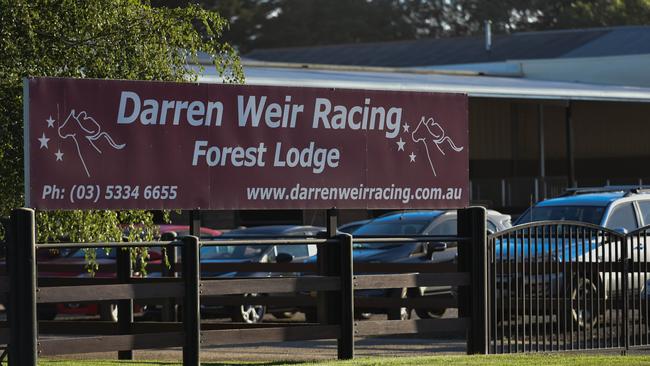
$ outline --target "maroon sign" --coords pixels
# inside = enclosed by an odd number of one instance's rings
[[[25,80],[25,119],[26,205],[41,209],[107,209],[130,208],[230,209],[375,208],[456,208],[468,205],[468,142],[467,99],[465,95],[408,92],[205,84],[46,78]]]

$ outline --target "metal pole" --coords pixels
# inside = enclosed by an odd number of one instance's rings
[[[568,184],[569,187],[576,187],[575,164],[574,150],[573,137],[572,114],[572,105],[570,101],[568,105],[565,109],[566,135],[567,166],[567,170]]]
[[[472,207],[466,209],[458,210],[458,236],[463,237],[471,237],[470,242],[459,243],[458,254],[458,272],[468,272],[470,276],[470,286],[459,287],[459,317],[471,319],[469,328],[467,332],[467,354],[487,354],[489,342],[489,326],[488,319],[489,307],[487,241],[486,228],[486,212],[484,207]]]
[[[36,299],[35,223],[34,210],[25,208],[14,209],[11,216],[11,241],[9,242],[8,261],[10,279],[9,308],[8,316],[10,327],[10,349],[9,364],[23,366],[37,366],[37,343],[38,331]]]
[[[183,366],[200,366],[200,264],[199,241],[197,236],[187,236],[182,239],[183,245],[182,261],[183,261],[182,271],[185,287],[185,293],[183,305],[183,321],[185,336],[185,344],[183,348]]]
[[[196,209],[197,210],[191,210],[190,212],[189,233],[189,234],[197,237],[200,238],[201,218],[201,214],[200,210]]]
[[[538,127],[539,147],[539,151],[540,169],[539,173],[541,178],[545,178],[546,173],[545,170],[545,137],[544,128],[545,130],[544,123],[544,107],[541,103],[538,106]]]
[[[341,285],[340,294],[340,302],[341,306],[340,315],[340,335],[337,346],[338,354],[338,359],[354,359],[354,298],[353,269],[353,239],[351,234],[342,234],[338,236],[339,240],[340,254],[340,281]]]
[[[131,334],[134,317],[133,316],[133,299],[124,299],[118,301],[118,329],[120,334]],[[116,248],[117,253],[116,254],[117,278],[119,283],[123,283],[125,284],[131,282],[132,270],[132,265],[129,248]],[[133,360],[133,350],[120,350],[118,353],[118,360]]]
[[[170,244],[165,247],[167,258],[169,262],[169,268],[163,264],[162,273],[164,277],[177,277],[176,268],[176,263],[178,259],[176,246]],[[161,317],[162,321],[171,322],[176,322],[178,319],[177,315],[176,300],[174,297],[164,299]],[[176,233],[166,233],[160,240],[174,242],[177,237]]]

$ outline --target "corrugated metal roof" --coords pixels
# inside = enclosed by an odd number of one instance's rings
[[[650,54],[650,27],[621,27],[613,30],[590,42],[563,55],[564,58],[581,57],[596,57],[622,55]]]
[[[264,61],[320,64],[404,67],[496,62],[511,60],[559,58],[564,57],[591,57],[596,56],[650,53],[650,27],[622,27],[516,33],[511,35],[498,35],[493,37],[492,48],[488,53],[485,49],[483,36],[454,38],[428,39],[405,41],[338,45],[254,50],[246,55],[247,58]]]
[[[524,99],[614,101],[650,102],[650,88],[597,85],[581,83],[542,81],[519,78],[497,77],[473,75],[460,75],[433,73],[429,74],[396,72],[328,70],[324,69],[268,67],[260,66],[245,66],[246,84],[255,85],[365,89],[376,90],[404,90],[412,91],[465,93],[472,97],[513,98]],[[199,77],[200,82],[214,83],[221,82],[221,78],[214,74],[205,74]]]

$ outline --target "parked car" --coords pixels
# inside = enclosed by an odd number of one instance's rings
[[[304,244],[295,245],[283,244],[273,245],[252,243],[248,245],[234,245],[202,246],[201,251],[201,264],[230,263],[265,263],[274,262],[280,258],[285,262],[305,262],[317,255],[317,246]],[[312,237],[325,230],[321,227],[311,226],[279,225],[246,228],[234,230],[225,233],[218,239],[253,239],[263,237]],[[261,322],[267,311],[266,307],[262,305],[251,305],[244,304],[234,307],[212,306],[201,305],[202,312],[206,314],[230,316],[234,322],[254,323]],[[260,277],[280,276],[284,274],[265,272],[218,272],[202,269],[201,277],[205,278]],[[284,318],[290,316],[299,309],[290,307],[274,307],[267,310],[278,318]],[[266,294],[249,294],[249,296],[266,296]]]
[[[355,221],[341,225],[336,229],[340,232],[352,234],[355,230],[371,221],[371,219],[365,219],[367,220],[363,220]]]
[[[616,240],[607,235],[599,234],[608,229],[623,235],[650,224],[650,191],[641,187],[619,186],[571,189],[561,197],[545,200],[534,205],[518,218],[512,230],[520,233],[497,238],[494,244],[496,259],[503,261],[526,260],[535,263],[550,261],[558,269],[578,263],[587,263],[593,265],[604,262],[612,263],[621,260],[623,252],[628,251],[633,261],[647,263],[647,257],[643,244],[646,239],[645,235],[635,236],[624,242]],[[538,297],[569,296],[574,300],[600,296],[603,300],[620,295],[625,291],[636,296],[644,291],[646,279],[650,275],[640,270],[628,274],[627,289],[623,285],[623,277],[617,271],[608,271],[604,264],[598,272],[573,273],[565,277],[565,272],[558,270],[537,277],[534,281],[526,279],[525,275],[515,272],[497,276],[497,299],[511,298],[515,295],[509,292],[516,281],[524,286],[522,294],[531,293]],[[596,325],[600,314],[587,306],[580,306],[579,301],[572,301],[566,316],[578,329]],[[533,235],[522,235],[519,226],[538,222],[546,228]],[[578,226],[568,222],[575,222],[595,225],[593,230],[578,230]],[[565,294],[568,288],[570,293]]]
[[[375,219],[355,230],[353,236],[453,236],[457,234],[457,210],[428,210],[426,211],[408,211],[388,214]],[[456,243],[440,243],[418,242],[400,244],[390,243],[354,244],[353,255],[355,263],[419,263],[423,262],[440,263],[456,261],[457,251]],[[433,296],[455,297],[455,290],[450,286],[441,286],[437,287],[423,287],[407,289],[357,291],[357,296],[406,297]],[[510,216],[491,210],[487,210],[487,228],[492,232],[500,231],[509,228],[511,220]],[[435,318],[440,316],[446,311],[445,307],[436,309],[416,309],[417,315],[421,318]],[[402,308],[383,310],[393,319],[405,319],[410,317],[410,309]],[[378,310],[368,309],[359,309],[360,314]]]
[[[39,312],[41,319],[54,319],[57,315],[62,314],[93,316],[99,315],[101,320],[117,321],[117,303],[102,302],[100,303],[76,303],[42,304]],[[87,264],[86,253],[83,249],[64,249],[59,255],[52,259],[48,260],[49,263],[66,265],[70,265],[71,271],[64,272],[60,271],[53,272],[39,271],[39,276],[48,277],[88,277],[92,275],[83,269],[85,264]],[[102,266],[116,264],[116,250],[95,249],[96,261],[99,267],[99,271],[93,275],[99,278],[108,278],[115,277],[115,273],[102,271]],[[158,229],[161,235],[172,233],[180,236],[189,234],[189,225],[160,225]],[[149,248],[147,264],[162,264],[162,251],[158,248]],[[221,234],[221,231],[208,228],[200,227],[201,238],[216,237]],[[140,313],[145,310],[145,305],[136,303],[133,312]],[[47,253],[41,253],[38,258],[41,264],[40,256]]]
[[[556,220],[584,222],[594,224],[623,233],[629,232],[646,225],[650,225],[650,191],[637,187],[617,186],[610,187],[570,189],[563,196],[542,201],[531,207],[516,220],[515,225],[541,221]]]

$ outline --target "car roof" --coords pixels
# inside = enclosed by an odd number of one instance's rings
[[[548,199],[540,202],[535,206],[540,207],[563,206],[607,206],[618,199],[623,198],[626,194],[621,191],[619,192],[590,193],[571,196],[567,196]]]
[[[415,219],[432,220],[440,216],[446,212],[442,210],[428,210],[424,211],[407,211],[390,214],[379,217],[373,220],[373,222],[388,222],[397,220],[402,219]]]
[[[259,236],[264,235],[275,236],[290,235],[313,234],[325,230],[321,227],[302,225],[269,225],[267,226],[261,226],[238,229],[232,230],[223,234],[222,237],[245,236]]]

